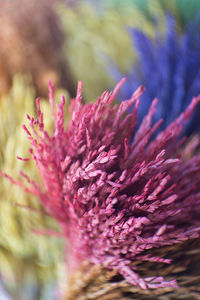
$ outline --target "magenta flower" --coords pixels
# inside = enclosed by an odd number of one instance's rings
[[[119,273],[131,284],[144,288],[177,287],[175,280],[168,282],[162,277],[150,277],[142,278],[131,264],[137,260],[144,260],[162,262],[169,264],[171,260],[151,256],[151,249],[183,242],[185,240],[199,237],[200,223],[200,156],[193,157],[189,162],[182,161],[179,151],[181,143],[179,136],[185,124],[200,101],[200,97],[194,98],[186,110],[170,126],[155,137],[155,133],[161,122],[161,120],[151,127],[151,121],[156,109],[157,98],[153,101],[150,110],[137,131],[135,129],[137,119],[138,99],[143,91],[143,87],[139,87],[133,94],[131,98],[119,104],[115,104],[114,100],[125,79],[116,86],[113,92],[104,92],[97,102],[83,105],[81,101],[81,94],[82,84],[79,83],[76,99],[72,100],[70,111],[71,115],[71,121],[67,129],[64,128],[64,115],[63,111],[65,100],[63,96],[55,114],[53,89],[50,83],[50,101],[52,108],[55,125],[54,133],[51,137],[44,129],[43,115],[40,109],[39,99],[37,99],[38,119],[29,118],[31,131],[24,126],[32,145],[31,153],[36,163],[42,179],[41,187],[24,175],[31,186],[25,189],[37,195],[46,209],[58,222],[68,243],[67,261],[70,272],[78,267],[84,260],[88,260],[93,264],[101,264],[110,269],[118,269]],[[132,113],[126,113],[132,107],[134,107]]]

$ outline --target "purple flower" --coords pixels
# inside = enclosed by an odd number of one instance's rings
[[[199,95],[200,91],[200,36],[199,32],[200,24],[200,17],[197,17],[186,26],[184,33],[178,33],[177,24],[176,20],[171,15],[166,16],[167,21],[166,28],[166,33],[164,37],[162,33],[157,27],[155,39],[152,39],[146,34],[140,30],[133,29],[129,29],[131,39],[132,39],[137,56],[137,62],[131,66],[129,73],[127,75],[127,81],[123,87],[120,94],[123,100],[130,97],[132,90],[142,84],[145,86],[146,90],[141,99],[142,103],[138,111],[138,118],[141,121],[148,110],[154,97],[159,99],[157,110],[153,118],[155,122],[162,118],[165,120],[159,130],[166,128],[187,106],[193,97]],[[188,135],[199,130],[199,112],[199,108],[185,127],[184,132]],[[115,65],[109,61],[111,66],[110,70],[113,77],[118,81],[122,76]]]
[[[182,160],[179,151],[180,146],[183,142],[179,137],[185,123],[189,119],[200,100],[200,97],[194,98],[185,111],[165,130],[155,136],[156,131],[160,125],[161,120],[151,127],[152,118],[156,110],[157,98],[153,101],[148,113],[136,131],[137,115],[139,100],[144,88],[140,86],[132,95],[130,99],[116,105],[114,99],[125,80],[123,78],[112,92],[104,92],[95,103],[81,104],[82,83],[79,83],[76,99],[72,100],[70,111],[71,115],[71,121],[67,129],[64,128],[64,115],[63,111],[65,100],[63,96],[55,113],[53,89],[50,83],[50,98],[55,126],[54,132],[51,137],[45,130],[43,120],[43,114],[40,109],[39,99],[37,99],[37,108],[38,118],[35,120],[29,116],[30,124],[30,131],[23,125],[32,146],[30,151],[37,166],[42,179],[40,186],[25,176],[31,187],[25,186],[26,190],[38,196],[46,209],[58,222],[68,243],[67,262],[70,272],[75,269],[86,259],[93,264],[100,264],[105,266],[109,269],[117,269],[129,283],[143,288],[176,287],[176,280],[168,282],[162,277],[141,277],[131,263],[138,260],[146,260],[170,264],[170,259],[151,256],[151,249],[180,243],[186,240],[199,237],[200,223],[200,156],[192,157],[187,163]],[[132,113],[128,113],[130,107],[134,107]]]

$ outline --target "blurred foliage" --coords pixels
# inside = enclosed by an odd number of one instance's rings
[[[188,21],[194,18],[196,14],[200,11],[200,1],[198,0],[109,0],[111,1],[102,0],[101,3],[102,3],[102,7],[108,7],[116,9],[123,10],[124,7],[131,6],[135,6],[141,10],[145,15],[148,18],[152,18],[152,13],[153,11],[153,15],[158,14],[163,11],[171,11],[181,22],[182,26],[185,26]]]
[[[57,226],[53,220],[42,213],[36,212],[32,209],[43,211],[41,205],[37,199],[27,194],[19,187],[12,184],[6,178],[1,178],[0,191],[0,224],[1,228],[0,235],[0,271],[4,280],[13,294],[14,299],[22,299],[22,295],[24,288],[31,284],[33,297],[27,299],[40,299],[38,295],[42,292],[43,285],[56,280],[57,276],[57,272],[62,262],[62,239],[33,233],[34,229],[43,231],[49,229],[58,230]],[[33,89],[25,86],[22,77],[15,76],[12,88],[9,94],[3,96],[0,100],[0,169],[15,178],[19,178],[20,169],[27,174],[31,174],[31,178],[38,178],[36,168],[32,160],[25,162],[17,159],[16,156],[25,157],[30,157],[27,146],[27,137],[22,127],[23,122],[27,124],[26,117],[27,112],[31,116],[35,115],[34,97],[35,98]],[[49,128],[52,126],[49,116],[51,116],[50,109],[47,101],[41,101],[41,106],[45,112],[45,118]],[[14,206],[15,203],[24,206],[34,208],[30,209]]]
[[[174,17],[170,15],[166,15],[167,23],[165,36],[160,32],[160,28],[156,28],[156,37],[152,39],[141,31],[133,29],[129,30],[130,36],[133,41],[135,53],[137,54],[137,62],[130,66],[130,71],[125,74],[127,80],[121,89],[120,96],[122,100],[130,98],[133,90],[142,84],[147,89],[141,97],[141,104],[138,110],[138,119],[141,121],[151,105],[152,101],[155,97],[159,99],[155,114],[153,118],[154,122],[163,119],[162,124],[159,129],[164,129],[183,112],[189,104],[192,98],[200,94],[200,58],[199,54],[200,48],[200,37],[199,33],[200,25],[200,19],[199,17],[187,24],[183,33],[179,33],[177,29],[177,23]],[[200,130],[199,117],[200,109],[197,108],[187,124],[184,128],[184,134],[189,135]],[[117,82],[124,76],[118,70],[116,66],[111,63],[110,72]]]
[[[66,34],[66,58],[75,80],[82,80],[84,84],[84,95],[87,101],[95,100],[98,95],[111,86],[112,82],[110,76],[106,73],[105,68],[106,58],[109,57],[116,63],[122,72],[127,71],[131,62],[133,62],[135,58],[132,48],[131,42],[128,34],[127,27],[128,26],[140,28],[152,37],[154,33],[154,29],[151,20],[146,19],[144,14],[140,10],[135,7],[130,7],[124,8],[122,12],[112,9],[106,9],[103,13],[95,8],[91,5],[84,3],[72,8],[64,4],[57,6],[57,11],[61,18],[64,30]],[[162,20],[163,28],[164,28],[165,21]]]
[[[51,79],[54,85],[58,87],[65,87],[73,97],[75,94],[75,89],[76,83],[73,82],[70,71],[65,59],[63,51],[63,46],[65,37],[60,27],[59,20],[54,8],[54,4],[62,0],[36,0],[32,1],[22,0],[0,0],[0,21],[1,25],[0,36],[1,43],[0,48],[0,95],[8,92],[11,86],[13,77],[16,73],[20,73],[26,75],[32,75],[25,78],[29,84],[31,76],[37,95],[47,97],[46,88],[48,79]]]
[[[176,18],[178,31],[182,31],[188,18],[183,16],[188,2],[184,0],[185,4],[185,8],[183,8],[178,0],[135,0],[91,1],[87,1],[77,1],[78,4],[72,7],[63,2],[57,5],[57,12],[61,19],[62,27],[65,33],[65,48],[66,60],[72,75],[73,81],[82,80],[84,84],[84,96],[87,101],[95,100],[98,95],[104,90],[113,86],[113,82],[106,70],[107,59],[111,59],[118,67],[121,72],[125,73],[129,70],[129,66],[136,60],[135,47],[131,43],[128,31],[129,28],[139,29],[151,38],[155,36],[155,28],[159,28],[160,32],[166,33],[166,12],[172,13]],[[194,15],[196,6],[193,3],[189,10],[191,18]]]

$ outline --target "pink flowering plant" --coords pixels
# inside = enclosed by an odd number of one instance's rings
[[[29,192],[38,196],[49,214],[53,216],[60,225],[63,235],[67,242],[67,264],[70,272],[76,269],[83,261],[87,260],[92,264],[100,264],[109,269],[117,269],[122,276],[131,284],[142,288],[177,287],[176,280],[167,281],[162,277],[141,277],[131,262],[138,260],[171,263],[170,259],[151,256],[150,251],[146,255],[146,250],[174,244],[199,237],[200,223],[200,156],[195,156],[187,162],[182,161],[179,151],[182,141],[179,137],[186,121],[190,118],[200,100],[200,96],[193,99],[187,109],[171,124],[163,131],[156,135],[156,131],[162,121],[152,125],[152,118],[155,112],[157,99],[153,101],[148,113],[137,130],[137,110],[140,103],[139,98],[143,92],[143,87],[139,87],[128,100],[124,101],[120,104],[116,104],[115,99],[117,94],[125,79],[122,79],[113,92],[104,92],[95,103],[82,104],[81,98],[82,82],[78,84],[77,96],[72,101],[70,109],[71,121],[66,129],[64,125],[64,109],[65,101],[64,96],[55,110],[53,87],[49,83],[50,93],[50,103],[52,107],[52,115],[54,119],[54,133],[50,136],[45,129],[39,98],[36,102],[37,108],[37,120],[27,116],[30,122],[30,129],[23,125],[32,146],[30,152],[36,164],[42,180],[39,185],[22,173],[28,183],[25,185],[10,178],[13,182],[21,185]]]

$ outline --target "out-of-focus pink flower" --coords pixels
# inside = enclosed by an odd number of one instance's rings
[[[137,272],[137,268],[132,266],[132,262],[138,260],[145,260],[170,263],[170,259],[151,256],[149,250],[167,245],[172,245],[190,239],[199,237],[200,223],[200,156],[192,157],[186,164],[181,158],[178,151],[181,144],[179,137],[185,123],[190,117],[196,106],[200,101],[200,97],[194,98],[186,110],[168,128],[157,135],[155,133],[161,122],[151,125],[152,118],[156,108],[157,98],[153,101],[150,110],[137,131],[135,130],[139,98],[143,91],[143,87],[139,87],[133,94],[131,98],[117,105],[114,101],[117,93],[124,81],[123,78],[112,92],[104,92],[100,98],[95,103],[81,104],[82,83],[78,84],[77,96],[70,105],[71,121],[67,129],[64,128],[64,116],[63,109],[66,100],[62,97],[55,113],[53,89],[50,83],[50,98],[55,126],[54,132],[51,137],[45,130],[43,120],[43,114],[40,109],[39,98],[36,103],[38,116],[36,120],[28,116],[30,123],[30,130],[23,126],[27,134],[32,146],[30,151],[37,165],[42,181],[40,185],[33,182],[23,174],[31,186],[25,187],[27,191],[37,195],[46,209],[59,223],[68,244],[67,260],[70,270],[77,268],[82,261],[88,260],[93,264],[101,264],[110,269],[118,269],[120,274],[131,284],[144,288],[155,288],[169,286],[176,287],[176,280],[167,281],[162,277],[151,277],[142,278]],[[129,108],[133,106],[132,113],[128,113]]]

